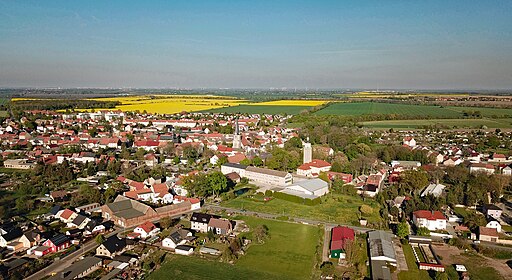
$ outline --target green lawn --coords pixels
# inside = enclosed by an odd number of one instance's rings
[[[149,279],[171,279],[194,280],[218,280],[255,279],[267,279],[271,280],[275,279],[279,279],[279,277],[253,269],[249,269],[215,261],[207,260],[194,257],[181,256],[177,255],[171,255],[161,267],[149,276]]]
[[[379,207],[375,201],[370,199],[363,201],[361,197],[336,194],[331,193],[321,198],[323,203],[313,206],[309,206],[273,198],[270,202],[258,202],[245,197],[245,195],[239,197],[222,203],[222,206],[240,209],[245,209],[251,211],[274,214],[291,217],[298,217],[337,223],[346,224],[358,225],[359,217],[359,207],[364,204],[371,206],[374,210],[369,216],[362,216],[367,219],[369,223],[376,224],[380,222]]]
[[[431,278],[428,273],[427,271],[419,270],[416,260],[414,256],[413,250],[411,246],[411,245],[406,244],[408,245],[402,245],[407,264],[408,268],[408,271],[402,271],[398,273],[398,279],[401,280],[407,280],[411,279],[418,280],[431,280]]]
[[[262,245],[252,245],[245,256],[240,259],[236,264],[237,267],[242,267],[247,269],[256,268],[260,271],[271,273],[282,278],[297,279],[310,279],[315,262],[316,245],[319,243],[320,231],[317,227],[305,225],[262,219],[251,217],[241,217],[252,229],[258,225],[263,224],[269,228],[271,238]]]
[[[408,129],[420,128],[423,126],[443,126],[455,128],[480,128],[483,126],[490,128],[512,128],[512,119],[431,119],[429,120],[394,120],[378,121],[362,122],[361,124],[367,127],[387,129],[391,128],[404,129],[410,128]]]
[[[250,217],[237,217],[243,220],[252,228],[264,223],[269,229],[270,239],[261,245],[257,244],[251,245],[245,255],[240,258],[234,265],[201,259],[196,256],[187,257],[177,256],[170,257],[159,270],[151,274],[150,279],[276,279],[311,279],[312,274],[316,259],[316,247],[321,236],[320,231],[317,227],[311,226]]]
[[[239,113],[260,114],[289,114],[287,115],[300,114],[304,110],[312,108],[311,106],[285,106],[263,105],[237,105],[239,106],[234,106],[214,109],[208,110],[204,112],[221,113]]]

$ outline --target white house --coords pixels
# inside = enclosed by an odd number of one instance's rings
[[[156,236],[160,231],[161,230],[152,223],[148,221],[147,221],[134,229],[134,232],[140,234],[140,238],[143,239],[145,239],[149,237]]]
[[[491,164],[479,163],[475,163],[470,165],[470,173],[483,172],[483,173],[492,174],[495,172],[494,166]]]
[[[421,227],[425,227],[431,231],[440,230],[445,230],[446,228],[447,220],[445,216],[439,211],[418,210],[418,211],[413,212],[413,221],[416,226]]]
[[[182,229],[180,229],[171,233],[168,237],[163,239],[162,241],[162,245],[163,247],[175,249],[176,247],[180,245],[184,245],[187,241],[187,237],[192,237],[192,233],[190,231]]]
[[[326,172],[330,171],[331,167],[331,164],[325,161],[318,159],[314,159],[310,162],[308,162],[301,165],[297,168],[297,175],[316,178],[322,172]]]
[[[191,217],[190,222],[191,220],[191,229],[200,232],[206,233],[208,230],[208,224],[213,215],[202,213],[194,212]]]
[[[501,232],[502,228],[501,224],[496,220],[491,218],[492,219],[488,219],[488,221],[485,227],[488,228],[494,228],[499,233]]]
[[[413,137],[409,136],[408,136],[403,139],[403,144],[408,146],[411,147],[415,147],[417,143],[416,144],[416,140]]]
[[[512,168],[509,166],[506,167],[502,169],[502,174],[508,176],[512,176]]]

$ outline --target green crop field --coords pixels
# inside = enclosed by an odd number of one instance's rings
[[[311,106],[285,106],[263,105],[240,105],[238,106],[234,106],[215,109],[207,110],[203,112],[222,113],[230,113],[232,114],[237,113],[260,114],[289,114],[287,115],[300,114],[304,110],[312,108]]]
[[[245,209],[251,211],[267,213],[292,217],[297,217],[323,221],[357,225],[359,218],[359,207],[364,204],[369,206],[373,209],[372,213],[365,216],[369,223],[376,224],[380,222],[379,207],[375,201],[369,200],[364,201],[358,196],[350,196],[330,193],[323,197],[321,205],[309,206],[279,199],[273,199],[267,202],[261,202],[252,200],[243,195],[237,198],[222,203],[222,206],[240,209]]]
[[[170,279],[169,277],[177,279],[267,279],[311,279],[312,271],[314,267],[316,258],[316,247],[319,241],[320,235],[319,228],[312,226],[262,219],[251,217],[237,217],[243,220],[252,228],[262,224],[266,225],[269,229],[270,238],[262,245],[255,244],[251,245],[245,255],[240,258],[234,265],[201,259],[194,256],[187,257],[179,256],[172,256],[156,271],[150,275],[149,279]]]
[[[319,115],[339,115],[352,116],[372,114],[388,114],[404,115],[414,117],[418,117],[422,116],[440,118],[462,118],[464,111],[469,112],[473,112],[478,111],[483,117],[495,117],[512,116],[512,110],[508,109],[473,107],[460,107],[452,106],[446,107],[431,105],[418,105],[398,104],[371,102],[362,102],[358,103],[334,103],[323,109],[315,113]]]
[[[415,105],[401,104],[381,103],[373,102],[362,102],[360,103],[334,103],[315,113],[319,115],[340,115],[353,116],[371,114],[392,114],[414,116],[429,116],[455,118],[462,116],[461,112],[456,111],[446,108],[442,108],[439,106]]]
[[[405,129],[411,129],[418,128],[424,126],[444,126],[452,128],[480,128],[484,126],[488,128],[512,128],[512,119],[433,119],[429,120],[394,120],[378,121],[362,122],[361,124],[367,127],[373,128],[390,129],[388,128]]]

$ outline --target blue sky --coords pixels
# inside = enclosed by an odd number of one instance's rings
[[[512,1],[391,1],[341,1],[218,1],[81,1],[75,0],[53,1],[0,1],[0,86],[79,87],[212,87],[246,88],[250,87],[335,88],[512,89]]]

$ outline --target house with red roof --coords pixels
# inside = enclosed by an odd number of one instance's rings
[[[149,237],[156,236],[160,231],[161,230],[152,223],[153,222],[146,221],[146,222],[140,225],[134,229],[134,233],[139,234],[139,235],[141,239],[145,239]]]
[[[326,172],[330,171],[331,167],[331,164],[323,160],[318,159],[314,159],[310,162],[308,162],[301,165],[297,168],[297,174],[303,176],[314,178],[318,177],[321,171],[322,172]]]
[[[470,165],[470,173],[485,173],[490,175],[494,173],[495,172],[495,168],[492,164],[480,163],[474,163]]]
[[[418,227],[424,227],[432,231],[439,230],[446,230],[447,218],[439,211],[418,210],[418,211],[413,212],[413,220],[414,224]]]
[[[345,251],[346,245],[349,241],[353,241],[355,237],[355,233],[353,229],[343,226],[337,226],[332,229],[331,239],[330,252],[330,258],[334,258],[343,259],[345,258]]]
[[[64,223],[67,223],[65,224],[72,222],[78,215],[77,213],[69,209],[65,209],[60,211],[59,211],[56,216],[58,218]]]

